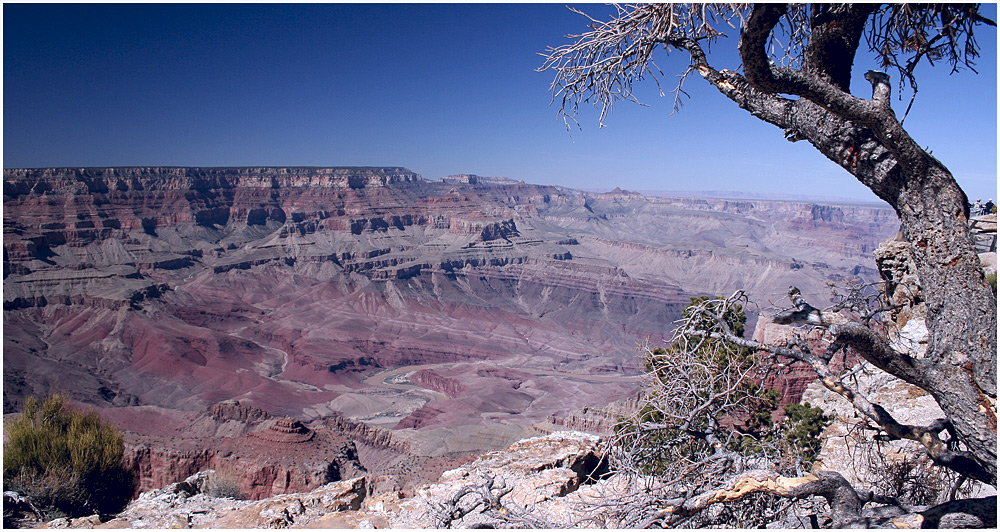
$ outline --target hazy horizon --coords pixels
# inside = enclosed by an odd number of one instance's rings
[[[594,108],[581,108],[578,129],[566,130],[548,91],[551,74],[535,72],[545,47],[565,44],[565,35],[585,30],[587,20],[558,4],[389,5],[379,4],[238,5],[234,4],[6,4],[4,10],[4,167],[127,166],[403,166],[430,179],[462,172],[577,188],[690,191],[712,190],[877,200],[871,192],[805,142],[787,143],[781,131],[746,114],[698,77],[688,80],[682,112],[672,115],[673,95],[659,96],[651,79],[636,88],[645,107],[621,102],[601,129]],[[996,198],[997,31],[982,26],[977,34],[982,54],[976,70],[949,75],[949,65],[918,69],[920,91],[904,125],[952,171],[971,199]],[[734,37],[716,42],[710,59],[717,68],[738,68]],[[665,92],[688,62],[681,54],[657,56]],[[860,74],[877,65],[864,53],[857,59],[854,93],[865,98],[870,90]],[[891,99],[900,116],[910,100],[908,92]],[[588,4],[581,9],[599,15],[607,6]],[[996,5],[983,5],[984,14],[996,19]]]
[[[485,176],[469,173],[452,173],[440,176],[431,177],[415,172],[423,179],[431,181],[440,181],[449,177],[472,175],[479,177],[519,181],[533,185],[554,186],[577,191],[598,194],[620,190],[624,192],[637,193],[647,197],[665,197],[711,199],[728,199],[766,201],[787,201],[792,202],[803,201],[857,204],[869,204],[889,207],[888,203],[876,197],[868,198],[856,198],[840,196],[830,196],[757,191],[725,190],[679,190],[651,189],[633,190],[616,185],[612,188],[588,187],[578,187],[541,182],[531,182],[512,176]],[[318,166],[314,165],[245,165],[191,166],[169,165],[165,168],[215,168],[219,169],[234,168],[399,168],[410,170],[408,167],[395,165],[377,165],[355,166],[331,165]],[[127,166],[93,166],[85,167],[77,166],[55,167],[16,167],[4,168],[12,170],[23,169],[66,168],[135,168],[158,167],[154,165],[129,165]]]

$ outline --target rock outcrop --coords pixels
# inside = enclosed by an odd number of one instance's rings
[[[758,300],[776,299],[789,283],[817,293],[825,280],[873,273],[862,259],[895,223],[888,207],[650,197],[620,190],[596,195],[509,180],[468,176],[430,182],[403,168],[130,168],[6,169],[4,176],[4,410],[17,412],[26,396],[65,390],[130,434],[146,489],[161,487],[205,467],[224,468],[216,440],[295,447],[296,460],[316,466],[300,476],[284,466],[264,472],[249,491],[258,497],[318,486],[341,443],[356,441],[361,462],[399,481],[419,468],[434,472],[465,456],[552,430],[537,424],[626,397],[636,389],[636,339],[666,343],[672,324],[691,295],[728,293],[740,286]],[[322,425],[355,423],[357,437],[340,436],[325,450]],[[306,430],[254,432],[285,417],[298,420]],[[250,458],[239,466],[256,471]]]
[[[366,485],[363,477],[326,484],[309,492],[281,495],[258,501],[251,501],[214,497],[209,493],[217,473],[213,470],[206,470],[160,489],[144,493],[131,503],[115,518],[103,523],[97,516],[77,519],[58,519],[48,523],[45,528],[123,528],[146,529],[211,528],[287,528],[293,525],[303,525],[331,513],[358,509],[366,494]]]
[[[230,421],[235,421],[251,423],[261,422],[269,419],[272,417],[262,409],[246,404],[242,404],[238,401],[232,400],[225,400],[215,404],[210,407],[209,412],[213,419],[221,422]]]
[[[802,401],[822,409],[833,421],[822,435],[824,442],[816,468],[840,471],[853,486],[878,491],[894,488],[886,485],[887,478],[892,478],[891,468],[910,470],[928,468],[919,472],[926,487],[940,481],[929,470],[931,463],[919,443],[906,440],[884,441],[874,446],[870,433],[865,427],[868,421],[859,414],[847,399],[823,386],[807,368],[803,368],[793,391]],[[917,359],[922,358],[927,347],[929,335],[925,322],[927,307],[908,245],[895,237],[882,243],[873,253],[885,287],[886,299],[893,305],[887,335],[893,348]],[[901,424],[928,426],[945,416],[932,396],[923,390],[883,371],[859,358],[849,358],[845,363],[831,364],[833,371],[851,370],[851,387],[872,402],[884,408]],[[773,341],[783,333],[790,333],[791,327],[759,324],[755,337]],[[977,484],[973,493],[977,496],[996,495],[996,488]],[[814,330],[806,339],[812,346],[817,339]],[[984,261],[984,269],[989,269],[989,261]]]
[[[263,424],[260,428],[252,434],[256,437],[270,442],[281,443],[303,443],[312,439],[315,433],[296,420],[286,417],[272,420]]]
[[[997,250],[997,214],[988,214],[986,215],[976,216],[970,219],[970,228],[977,250],[981,255],[985,253],[992,253],[995,258]],[[994,260],[994,271],[996,271]]]
[[[365,473],[366,469],[360,462],[359,449],[399,453],[399,446],[380,445],[377,438],[359,438],[361,431],[348,426],[341,427],[319,423],[307,426],[298,420],[286,417],[276,418],[258,408],[235,401],[224,401],[212,406],[205,414],[172,422],[172,413],[165,413],[156,418],[155,412],[146,413],[166,429],[174,423],[175,431],[166,430],[154,435],[128,431],[124,433],[126,465],[136,473],[138,492],[156,489],[181,480],[202,470],[213,469],[225,472],[246,498],[259,499],[279,494],[306,491],[327,483]]]
[[[96,516],[82,519],[59,519],[46,524],[50,528],[280,528],[297,527],[320,528],[438,528],[444,518],[453,527],[468,528],[503,524],[477,510],[454,519],[441,513],[459,493],[492,480],[492,486],[512,488],[502,495],[503,502],[514,507],[538,509],[539,515],[549,516],[552,525],[565,524],[565,518],[573,512],[568,496],[584,486],[603,482],[607,472],[600,438],[580,432],[560,432],[547,436],[519,441],[506,449],[489,453],[466,465],[444,472],[437,481],[420,487],[409,498],[398,491],[371,495],[372,488],[364,476],[325,484],[308,492],[284,494],[257,501],[212,497],[210,491],[219,474],[213,470],[206,470],[163,488],[143,493],[115,518],[103,523]],[[457,502],[466,506],[471,499]]]
[[[321,528],[325,529],[386,528],[483,528],[532,527],[550,528],[603,527],[615,519],[607,513],[617,510],[611,502],[656,487],[658,481],[651,478],[628,478],[610,473],[605,463],[604,444],[599,437],[579,432],[559,432],[547,436],[522,440],[503,450],[490,452],[463,466],[445,472],[435,481],[418,487],[411,496],[397,491],[375,493],[365,476],[325,484],[309,492],[284,494],[253,502],[210,495],[219,478],[217,471],[202,471],[182,481],[142,494],[117,516],[104,522],[97,516],[74,519],[58,519],[45,524],[44,528],[228,528]],[[897,512],[874,516],[880,523],[902,525],[934,521],[935,511],[901,515]],[[776,522],[777,526],[809,526],[806,518],[791,516],[785,521]]]

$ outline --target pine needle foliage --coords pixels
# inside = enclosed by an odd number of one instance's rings
[[[13,490],[28,498],[48,519],[63,516],[75,517],[95,514],[108,515],[120,512],[131,497],[135,484],[133,475],[125,468],[122,461],[124,449],[122,435],[112,424],[104,422],[93,412],[83,412],[70,408],[64,395],[56,394],[45,399],[41,404],[33,397],[27,398],[22,415],[8,426],[9,441],[4,449],[3,474],[5,489]]]
[[[775,420],[781,398],[778,392],[761,386],[770,367],[752,350],[718,339],[705,339],[692,344],[681,339],[666,347],[642,346],[641,351],[650,380],[643,392],[638,410],[631,416],[620,420],[616,428],[618,445],[627,450],[628,460],[640,474],[663,476],[699,474],[710,464],[721,461],[749,469],[767,463],[776,464],[785,474],[808,471],[821,447],[820,435],[830,422],[821,409],[795,403],[786,405],[784,419]],[[720,326],[719,320],[738,337],[744,334],[746,315],[741,304],[723,306],[720,300],[697,296],[683,312],[683,327],[711,330]],[[705,306],[719,321],[705,317]]]
[[[799,456],[805,466],[811,466],[820,452],[822,444],[821,433],[831,424],[831,419],[818,407],[812,407],[808,402],[804,404],[798,403],[786,404],[784,408],[786,417],[781,426],[781,436],[793,453]]]

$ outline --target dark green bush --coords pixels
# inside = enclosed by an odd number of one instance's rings
[[[761,459],[773,460],[784,474],[796,474],[809,469],[821,447],[820,435],[829,423],[821,409],[799,404],[785,405],[786,417],[778,423],[773,419],[781,400],[780,392],[761,386],[767,363],[750,349],[716,338],[675,340],[669,347],[647,347],[642,350],[646,369],[653,378],[642,394],[636,413],[619,420],[616,429],[618,443],[628,450],[637,469],[641,474],[670,475],[688,469],[695,471],[723,446],[741,456],[749,463],[759,463]],[[712,315],[721,319],[734,335],[743,336],[746,314],[740,304],[724,306],[720,301],[698,296],[683,310],[684,326],[711,332],[722,332],[722,327]]]
[[[830,423],[830,418],[826,416],[821,408],[812,406],[808,403],[803,404],[797,403],[791,403],[784,406],[786,417],[782,425],[782,436],[789,445],[791,451],[801,457],[806,466],[811,466],[821,449],[822,443],[820,436]]]
[[[7,427],[9,440],[4,450],[3,463],[3,475],[5,490],[13,490],[28,498],[47,519],[64,516],[75,517],[95,514],[108,515],[121,511],[132,495],[135,484],[133,475],[125,469],[122,461],[124,449],[122,435],[113,425],[104,422],[93,412],[86,413],[70,408],[61,394],[45,398],[40,407],[34,397],[26,399],[24,413]]]

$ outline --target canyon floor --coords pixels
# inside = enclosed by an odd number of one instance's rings
[[[650,197],[616,189],[603,195],[468,174],[429,181],[403,168],[152,168],[10,169],[4,170],[4,413],[17,412],[27,396],[66,391],[74,402],[93,408],[123,430],[144,490],[159,488],[207,468],[238,470],[244,489],[256,498],[311,489],[363,469],[401,487],[432,478],[478,453],[565,428],[602,428],[639,388],[641,367],[635,348],[641,342],[665,343],[689,298],[745,290],[758,306],[748,309],[750,329],[761,309],[781,307],[788,285],[797,285],[812,302],[830,302],[829,282],[876,278],[872,250],[899,228],[893,212],[883,205]]]

